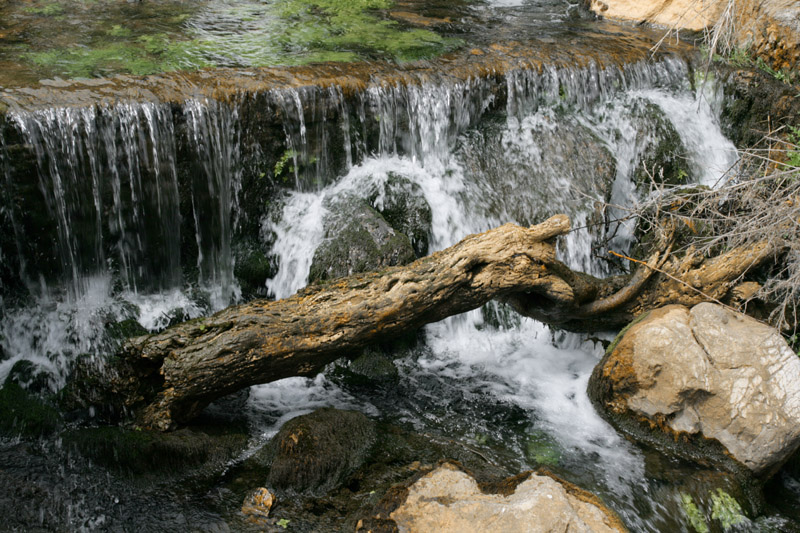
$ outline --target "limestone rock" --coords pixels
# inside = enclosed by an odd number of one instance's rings
[[[325,239],[315,252],[309,275],[310,282],[337,278],[384,267],[405,264],[413,261],[416,257],[408,237],[394,230],[378,212],[362,200],[354,198],[344,199],[329,207],[330,212],[325,221]]]
[[[625,531],[618,518],[595,498],[574,486],[564,484],[546,475],[532,474],[509,495],[483,493],[475,479],[451,464],[444,464],[415,482],[409,489],[405,501],[389,515],[401,532],[431,531],[461,533],[467,531],[498,532],[508,533],[519,532],[539,532],[600,533]]]
[[[652,0],[648,1],[626,0],[591,0],[590,9],[600,15],[615,19],[639,22],[644,22],[672,28],[686,29],[696,31],[702,30],[714,24],[721,14],[725,4],[724,0],[719,0],[710,2],[703,0]]]
[[[763,58],[776,69],[789,69],[796,68],[800,59],[800,6],[795,0],[739,0],[731,4],[733,10],[731,14],[732,26],[736,43],[740,47],[750,47],[756,55]],[[730,0],[652,0],[648,1],[628,0],[590,0],[590,7],[596,14],[614,19],[639,23],[647,23],[670,28],[698,31],[713,27],[725,14]]]
[[[595,370],[590,380],[589,393],[593,400],[617,426],[626,424],[625,420],[639,420],[672,433],[714,439],[725,448],[727,453],[758,476],[770,476],[800,445],[800,361],[777,331],[749,317],[737,314],[717,304],[703,303],[691,308],[674,305],[655,310],[622,333]],[[697,447],[696,439],[689,447]]]

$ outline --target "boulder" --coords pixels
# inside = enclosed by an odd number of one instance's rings
[[[703,303],[690,308],[672,305],[652,311],[623,331],[594,370],[589,383],[589,394],[596,405],[614,425],[633,436],[693,459],[724,464],[729,456],[759,477],[769,477],[800,445],[800,360],[776,330],[753,319],[716,304]]]
[[[269,466],[268,485],[277,489],[291,489],[297,492],[323,494],[338,486],[365,461],[376,439],[375,424],[363,414],[355,411],[346,411],[330,408],[321,408],[309,414],[297,417],[287,422],[266,446],[257,452],[253,459],[257,463]]]
[[[391,266],[409,263],[416,258],[411,242],[407,236],[394,230],[378,212],[364,201],[356,198],[346,198],[328,207],[330,212],[325,220],[325,238],[314,254],[309,275],[309,282],[322,281]]]
[[[368,201],[384,218],[392,228],[408,237],[417,256],[421,257],[427,255],[429,246],[429,239],[432,229],[432,210],[424,195],[421,187],[407,178],[397,174],[389,173],[386,180],[368,196]]]
[[[404,500],[386,517],[379,516],[370,520],[392,520],[400,532],[430,531],[459,533],[465,531],[512,532],[592,532],[597,533],[626,531],[618,517],[601,503],[599,499],[576,487],[549,475],[530,473],[511,479],[519,483],[498,494],[485,493],[473,477],[451,463],[446,463],[421,477],[408,488]]]

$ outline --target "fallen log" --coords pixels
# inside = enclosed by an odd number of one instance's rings
[[[140,426],[168,430],[194,417],[213,400],[248,386],[294,376],[313,376],[330,362],[374,342],[479,307],[495,298],[507,301],[524,314],[572,330],[583,331],[622,326],[642,310],[667,303],[690,304],[703,297],[659,272],[672,269],[677,278],[699,283],[705,294],[725,294],[742,274],[768,257],[769,249],[735,250],[705,264],[668,261],[669,248],[656,252],[648,263],[631,275],[601,279],[572,270],[556,259],[555,238],[569,231],[569,218],[559,214],[530,229],[508,224],[481,234],[468,236],[458,244],[408,265],[344,278],[306,288],[294,296],[280,301],[258,300],[231,307],[209,317],[185,322],[153,335],[131,339],[123,348],[111,382],[113,392],[122,396],[126,407],[135,411]]]

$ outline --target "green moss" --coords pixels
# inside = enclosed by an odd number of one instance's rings
[[[748,520],[743,514],[741,506],[732,496],[723,490],[718,488],[715,493],[711,493],[712,503],[712,519],[720,521],[725,530]]]
[[[612,354],[615,349],[624,336],[632,327],[640,322],[650,315],[650,311],[643,313],[634,319],[633,321],[623,328],[608,347],[606,350],[606,354]]]
[[[690,494],[682,493],[680,495],[682,507],[688,521],[697,533],[709,533],[709,528],[702,513],[693,500],[692,496]]]
[[[459,46],[461,41],[444,37],[425,29],[407,29],[397,22],[384,19],[379,10],[388,9],[393,3],[387,0],[362,0],[351,2],[328,0],[287,0],[277,3],[263,3],[240,0],[227,7],[227,16],[248,25],[238,33],[207,31],[201,33],[182,24],[192,15],[185,13],[161,14],[172,28],[151,33],[135,30],[124,22],[95,22],[91,37],[72,46],[34,50],[23,53],[23,58],[48,73],[72,77],[103,76],[116,73],[142,75],[175,70],[190,70],[220,65],[237,65],[253,67],[381,58],[405,61],[431,57]],[[28,8],[29,12],[48,16],[61,13],[59,3]]]
[[[130,37],[132,33],[130,29],[123,27],[119,25],[115,25],[106,32],[109,36],[116,37]]]
[[[31,437],[53,433],[61,423],[61,417],[57,410],[24,389],[16,383],[7,380],[6,384],[0,390],[0,434],[9,436],[20,435]]]
[[[561,451],[558,445],[549,435],[539,430],[535,430],[529,434],[526,444],[525,453],[528,460],[538,465],[551,466],[557,466],[561,459]]]
[[[49,17],[53,17],[64,14],[64,10],[62,6],[57,3],[47,3],[40,5],[27,7],[23,9],[24,12],[37,15]]]

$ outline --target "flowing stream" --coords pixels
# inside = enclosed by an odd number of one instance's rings
[[[316,249],[326,240],[325,224],[343,198],[364,199],[380,210],[397,178],[410,185],[432,211],[428,251],[444,249],[468,235],[508,222],[531,225],[559,212],[569,214],[574,230],[559,242],[559,257],[572,267],[600,276],[616,272],[620,266],[607,260],[607,247],[626,252],[634,240],[634,226],[616,220],[648,193],[650,155],[662,149],[674,152],[674,179],[712,186],[738,161],[735,148],[720,131],[713,83],[699,93],[690,87],[689,68],[681,58],[668,56],[655,61],[612,66],[517,68],[501,79],[476,77],[463,82],[433,76],[417,84],[375,85],[350,98],[338,87],[275,90],[269,97],[282,122],[277,135],[287,148],[271,173],[291,183],[275,192],[267,212],[248,210],[244,179],[263,155],[249,140],[243,101],[187,100],[183,104],[133,103],[11,111],[5,140],[0,136],[0,179],[23,198],[3,198],[0,261],[4,275],[0,330],[0,382],[19,360],[29,360],[45,373],[54,391],[64,386],[77,357],[87,354],[100,359],[118,345],[108,325],[132,319],[151,332],[174,322],[207,314],[246,299],[237,271],[237,242],[246,227],[255,227],[256,245],[268,250],[273,269],[258,289],[270,297],[287,298],[306,285]],[[401,377],[392,391],[351,390],[335,377],[339,362],[314,379],[293,378],[252,388],[246,407],[253,451],[290,418],[326,405],[355,409],[441,439],[453,439],[516,472],[542,465],[602,497],[633,531],[691,531],[681,509],[681,493],[693,490],[683,477],[700,471],[639,448],[624,439],[596,414],[585,392],[589,376],[614,331],[590,337],[554,331],[495,303],[484,308],[427,326],[418,345],[393,355]],[[136,523],[131,513],[89,498],[72,501],[55,521],[63,529],[102,530]],[[30,148],[28,163],[39,182],[22,184],[11,165],[15,158],[11,136]],[[197,502],[187,502],[187,523],[214,522]],[[774,515],[744,528],[781,528],[787,519]],[[132,490],[112,484],[103,489],[112,500]],[[497,83],[504,85],[505,105],[496,107]]]

